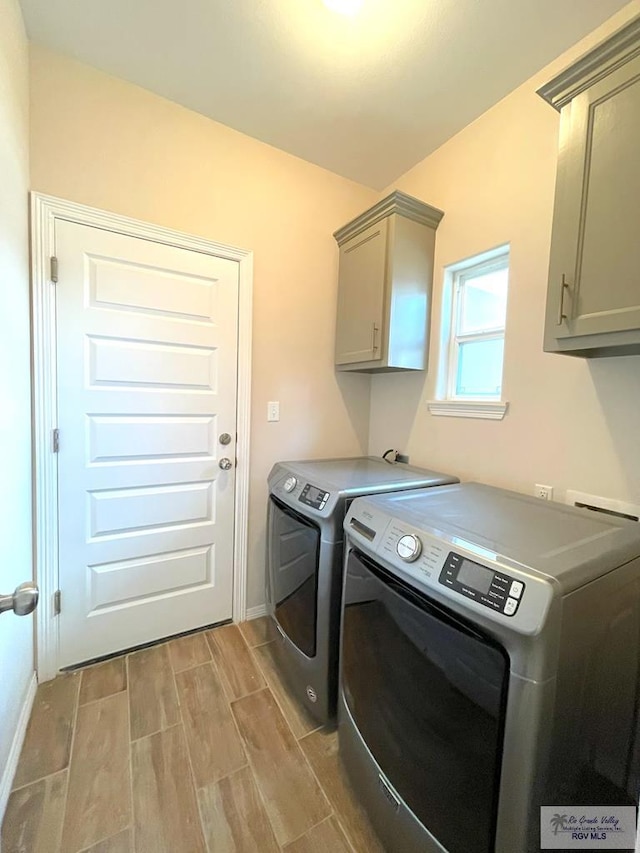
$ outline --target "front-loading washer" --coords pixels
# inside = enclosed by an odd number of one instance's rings
[[[459,482],[456,477],[399,463],[392,464],[377,456],[280,462],[273,467],[268,480],[269,491],[267,529],[267,592],[268,610],[276,628],[275,654],[280,670],[294,695],[320,723],[334,720],[336,713],[339,627],[343,555],[343,524],[346,508],[356,496],[437,486]]]
[[[437,489],[358,498],[351,505],[345,519],[346,534],[339,706],[339,749],[345,767],[388,853],[539,853],[542,804],[557,808],[559,821],[573,808],[590,805],[608,808],[637,805],[640,788],[640,524],[478,484],[460,484]]]

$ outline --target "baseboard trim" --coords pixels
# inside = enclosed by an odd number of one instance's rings
[[[16,771],[35,697],[37,688],[37,679],[34,671],[30,681],[22,707],[13,739],[7,762],[0,780],[0,825],[3,820]]]
[[[251,620],[267,615],[267,609],[265,604],[264,604],[246,609],[246,613],[245,618],[247,621]]]

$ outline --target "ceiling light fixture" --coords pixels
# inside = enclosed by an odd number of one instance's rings
[[[355,16],[360,10],[363,4],[364,0],[323,0],[326,7],[335,12],[349,16]]]

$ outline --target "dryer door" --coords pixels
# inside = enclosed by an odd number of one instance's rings
[[[271,495],[269,499],[267,545],[268,565],[271,605],[277,621],[284,632],[300,651],[309,657],[316,655],[317,592],[320,549],[320,531],[316,525]]]
[[[344,697],[356,726],[384,775],[417,818],[449,853],[488,853],[493,850],[509,666],[508,656],[501,647],[434,601],[417,592],[355,550],[348,555],[343,618],[342,685]]]

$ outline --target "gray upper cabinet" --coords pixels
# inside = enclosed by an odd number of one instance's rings
[[[588,357],[640,354],[640,19],[634,20],[538,91],[561,115],[560,145],[553,224],[544,350]]]
[[[334,234],[340,249],[338,299],[336,333],[336,364],[338,369],[368,372],[386,372],[396,370],[424,370],[427,362],[435,231],[444,213],[397,190]]]

